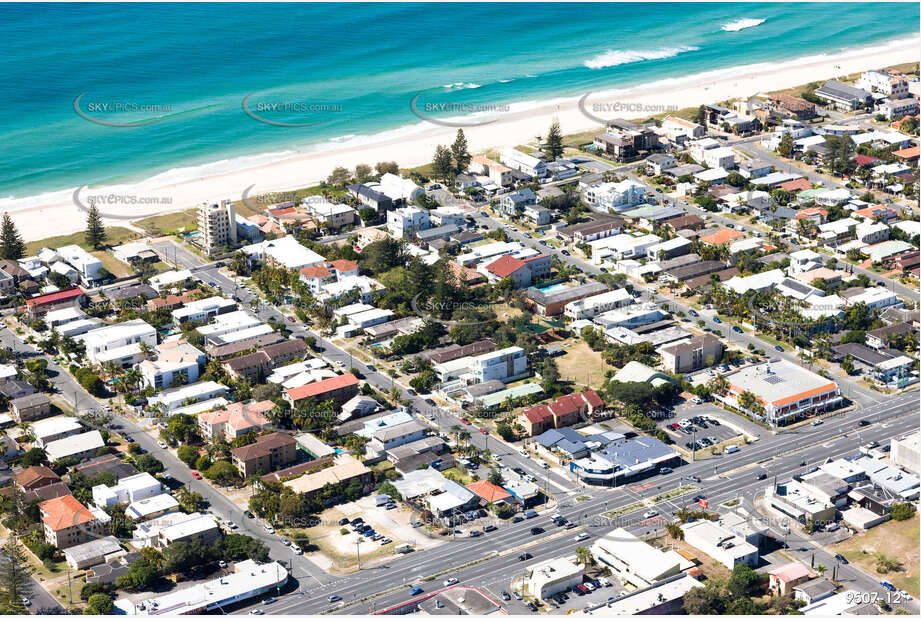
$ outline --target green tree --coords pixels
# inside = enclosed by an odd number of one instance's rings
[[[177,450],[177,457],[189,467],[193,469],[199,456],[199,449],[195,447],[187,445],[182,445]]]
[[[0,251],[3,259],[18,260],[24,256],[25,245],[16,227],[8,213],[4,213],[2,224],[0,227]]]
[[[142,454],[134,457],[134,466],[141,472],[146,472],[151,474],[155,474],[164,471],[164,466],[161,461],[149,454]]]
[[[435,152],[432,167],[432,173],[434,177],[447,181],[454,173],[454,166],[451,151],[446,147],[442,145],[437,145]]]
[[[85,237],[86,243],[95,249],[99,249],[104,243],[106,239],[106,231],[101,216],[95,203],[91,204],[87,215]]]
[[[463,129],[458,129],[454,143],[451,146],[451,154],[453,158],[455,171],[459,174],[467,171],[471,159],[471,155],[468,151],[468,144]]]
[[[558,159],[564,153],[563,137],[560,125],[558,120],[554,118],[549,128],[545,144],[545,150],[551,157],[554,160]]]
[[[914,508],[912,504],[908,503],[897,503],[892,505],[890,513],[892,520],[901,521],[909,519],[914,515]]]
[[[781,139],[777,149],[777,153],[784,158],[788,158],[792,157],[794,144],[792,135],[789,133],[785,133]]]
[[[10,534],[3,546],[5,555],[0,562],[0,603],[4,608],[21,607],[21,598],[31,596],[33,582],[31,575],[33,569],[26,557],[25,550],[15,534]],[[13,613],[21,613],[17,611]]]
[[[113,613],[114,605],[112,598],[106,594],[98,593],[91,596],[88,600],[88,604],[84,613],[94,615],[109,615]]]

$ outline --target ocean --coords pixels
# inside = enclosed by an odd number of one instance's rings
[[[0,71],[6,77],[5,105],[0,105],[0,208],[23,206],[82,185],[97,186],[149,180],[150,187],[260,164],[313,149],[331,149],[431,127],[413,112],[411,101],[430,118],[450,120],[494,104],[516,110],[601,89],[616,89],[758,63],[776,64],[868,46],[882,46],[917,35],[919,5],[907,3],[853,4],[772,3],[626,4],[6,4],[0,5]]]

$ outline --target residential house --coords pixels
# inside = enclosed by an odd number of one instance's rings
[[[276,407],[272,401],[265,400],[249,403],[235,402],[225,407],[198,415],[197,419],[200,432],[205,439],[213,442],[221,440],[229,442],[243,434],[254,431],[258,432],[271,427],[272,423],[265,415]]]
[[[95,507],[89,509],[77,501],[73,496],[69,494],[39,503],[39,509],[45,541],[60,549],[64,549],[93,540],[99,536],[99,531],[111,518],[102,511]]]
[[[10,401],[10,414],[17,423],[27,423],[51,415],[51,402],[49,396],[43,393],[35,393],[16,398]]]

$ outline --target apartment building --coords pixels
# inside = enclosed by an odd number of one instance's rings
[[[203,248],[210,253],[222,248],[226,249],[236,246],[238,241],[237,236],[236,216],[234,204],[229,200],[223,200],[219,203],[204,203],[199,207],[198,218],[199,240]]]
[[[408,206],[392,210],[387,213],[387,226],[388,230],[394,237],[403,239],[412,240],[416,232],[429,229],[431,225],[430,217],[426,211],[414,206]]]
[[[513,148],[503,148],[500,153],[500,159],[501,163],[508,167],[533,177],[543,177],[547,175],[547,167],[545,162],[541,159]]]
[[[662,364],[665,370],[674,373],[688,373],[719,362],[722,358],[723,350],[723,344],[716,336],[705,334],[680,343],[659,348],[658,352],[662,359]]]
[[[271,427],[271,422],[265,415],[276,406],[271,400],[247,403],[237,402],[216,410],[202,413],[196,417],[200,432],[204,438],[210,441],[224,440],[228,442],[239,436],[252,431],[259,431]]]
[[[99,536],[101,528],[110,521],[110,517],[103,511],[95,507],[87,508],[79,502],[70,494],[39,503],[39,509],[45,540],[60,550],[91,541]]]
[[[522,348],[513,346],[474,357],[471,366],[471,371],[477,382],[484,382],[490,380],[498,380],[504,382],[510,382],[525,376],[528,371],[527,358]]]
[[[146,359],[139,364],[138,368],[142,375],[144,384],[158,390],[170,387],[178,375],[187,384],[197,381],[200,375],[200,368],[206,363],[206,356],[202,351],[181,338],[173,338],[160,344],[156,348],[157,357],[153,360]]]
[[[198,322],[205,322],[217,316],[235,311],[237,307],[237,303],[232,299],[216,296],[185,303],[183,307],[172,311],[171,315],[174,323],[178,325],[187,321]]]
[[[230,451],[233,463],[244,479],[255,474],[264,474],[293,463],[297,460],[297,442],[289,435],[276,432],[260,437],[252,444],[236,448]]]

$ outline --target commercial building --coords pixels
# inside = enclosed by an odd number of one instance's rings
[[[594,542],[590,549],[593,557],[600,563],[610,568],[614,576],[621,580],[641,589],[676,575],[681,572],[684,559],[674,551],[663,552],[653,547],[622,527],[618,527]]]
[[[127,598],[118,599],[115,603],[117,612],[125,614],[152,616],[166,613],[175,614],[198,614],[207,612],[279,589],[288,581],[288,570],[276,561],[260,564],[250,559],[234,564],[232,573],[204,583],[176,590],[151,599],[135,602]]]
[[[737,564],[744,563],[753,567],[757,566],[759,554],[757,547],[751,544],[731,530],[723,527],[720,523],[707,520],[699,520],[681,525],[685,541],[689,544],[699,549],[731,571]]]
[[[565,304],[564,314],[574,320],[583,319],[590,319],[602,313],[632,304],[635,300],[628,290],[621,288]]]
[[[890,459],[894,464],[902,467],[916,475],[921,475],[921,431],[917,431],[901,438],[893,438],[891,442]]]
[[[834,382],[784,359],[780,359],[748,366],[725,373],[724,377],[729,384],[729,390],[714,396],[733,407],[762,418],[773,425],[783,425],[811,413],[826,411],[840,406],[843,400],[838,385]],[[746,392],[753,394],[764,409],[763,415],[744,409],[739,402],[739,397]]]
[[[213,515],[209,514],[197,513],[188,514],[180,512],[176,512],[163,515],[138,524],[133,533],[132,545],[139,548],[150,547],[161,549],[177,541],[188,541],[194,538],[208,544],[220,537],[220,529]]]
[[[844,84],[833,80],[828,80],[820,87],[814,91],[815,96],[826,101],[840,111],[852,111],[868,103],[871,99],[871,95],[865,90]]]
[[[813,486],[794,480],[787,483],[769,487],[764,492],[765,502],[774,509],[801,523],[805,523],[810,519],[817,521],[831,521],[835,520],[836,506],[824,495],[815,491]]]
[[[681,459],[675,450],[658,440],[648,436],[639,437],[598,451],[592,452],[585,457],[570,461],[570,471],[585,483],[595,485],[614,485],[623,484],[627,479],[638,475],[652,473],[664,467],[673,467]]]
[[[209,253],[222,249],[226,250],[237,245],[237,229],[235,207],[231,200],[223,200],[219,203],[204,203],[200,206],[198,214],[198,227],[201,246]]]
[[[550,559],[528,566],[524,577],[523,592],[537,599],[546,599],[558,593],[568,591],[574,586],[582,583],[586,565],[576,560],[574,556]]]

